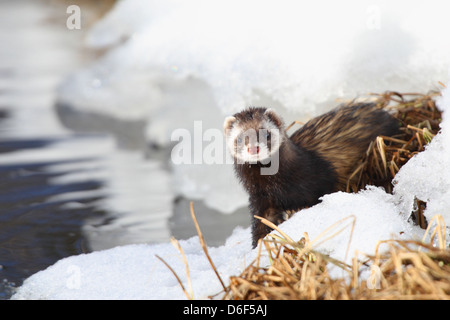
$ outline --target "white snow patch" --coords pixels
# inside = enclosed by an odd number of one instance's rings
[[[155,257],[158,255],[171,266],[182,280],[185,287],[188,288],[185,266],[180,254],[175,247],[168,243],[152,245],[129,245],[83,255],[75,256],[63,259],[47,269],[38,273],[26,280],[24,284],[13,297],[13,299],[182,299],[186,298],[176,279],[166,266]],[[236,272],[243,271],[246,266],[255,257],[251,249],[249,229],[236,229],[224,246],[217,248],[209,248],[209,252],[223,280],[227,279]],[[219,293],[222,287],[201,248],[198,237],[179,241],[187,257],[195,299],[201,299]]]
[[[314,247],[319,250],[347,263],[351,263],[351,259],[356,251],[367,253],[373,253],[377,244],[380,240],[397,239],[415,239],[419,241],[424,231],[407,222],[407,216],[400,213],[393,196],[386,193],[383,188],[370,187],[355,194],[339,192],[324,196],[322,202],[315,206],[296,213],[292,218],[280,225],[281,230],[294,239],[300,239],[306,232]]]

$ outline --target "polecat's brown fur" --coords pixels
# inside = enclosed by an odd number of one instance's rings
[[[235,161],[235,172],[249,195],[249,207],[251,215],[261,216],[277,224],[284,220],[285,213],[291,213],[318,203],[320,197],[326,194],[345,189],[349,177],[366,152],[371,142],[379,135],[391,136],[398,133],[399,123],[384,110],[371,103],[361,103],[341,106],[309,121],[288,138],[282,119],[271,109],[252,107],[227,118],[224,124],[228,147]],[[253,246],[272,230],[257,219],[253,218],[252,227]],[[261,170],[274,164],[276,160],[280,161],[275,174],[261,174]],[[255,139],[243,134],[249,131],[259,132]]]

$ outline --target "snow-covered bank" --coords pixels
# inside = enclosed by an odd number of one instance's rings
[[[60,98],[73,103],[71,96],[78,96],[77,108],[131,119],[146,116],[151,117],[164,101],[168,83],[175,79],[182,80],[191,77],[201,80],[212,93],[217,107],[225,113],[238,111],[245,105],[266,97],[276,102],[278,106],[306,114],[319,113],[338,97],[349,97],[370,91],[395,90],[421,90],[447,78],[449,45],[441,40],[450,26],[441,0],[425,3],[418,1],[346,1],[337,3],[328,1],[318,3],[291,1],[221,1],[215,2],[196,0],[188,3],[177,0],[164,1],[127,0],[119,2],[113,10],[92,29],[88,41],[91,47],[111,48],[108,54],[90,68],[74,75],[66,85],[73,90],[61,92]],[[179,110],[186,109],[183,104],[178,106]],[[111,102],[106,107],[102,102]]]
[[[150,245],[130,245],[62,259],[54,265],[28,278],[12,299],[184,299],[185,295],[172,273],[155,255],[162,257],[175,271],[182,280],[185,287],[189,289],[186,273],[186,269],[180,254],[170,243]],[[323,203],[295,215],[279,227],[294,239],[298,239],[307,231],[313,240],[328,227],[352,214],[356,222],[350,244],[350,259],[355,250],[372,253],[379,240],[394,238],[399,239],[419,239],[424,231],[409,224],[392,201],[392,197],[380,189],[371,189],[358,194],[337,193],[326,197]],[[256,256],[256,251],[251,249],[251,240],[250,229],[237,228],[224,245],[218,248],[209,248],[210,255],[221,277],[227,286],[230,275],[239,275]],[[194,297],[200,299],[219,293],[222,288],[203,252],[197,236],[187,240],[180,241],[188,262]],[[338,227],[347,226],[341,234],[322,244],[317,248],[344,260],[351,233],[351,219]],[[320,236],[320,241],[335,232],[335,230],[324,237]]]
[[[164,259],[177,273],[184,282],[187,289],[185,266],[179,252],[170,243],[153,245],[130,245],[68,258],[61,260],[56,264],[27,282],[13,297],[13,299],[184,299],[185,296],[174,276],[164,264],[156,258],[155,254]],[[247,263],[254,259],[254,254],[251,250],[250,231],[238,228],[223,247],[217,248],[210,248],[209,252],[224,280],[245,268]],[[194,297],[200,299],[219,292],[222,288],[207,260],[203,252],[197,237],[179,242],[188,259]]]
[[[325,196],[322,202],[315,206],[298,213],[279,227],[294,239],[299,239],[306,231],[312,240],[318,237],[321,241],[334,232],[324,235],[320,235],[324,230],[336,223],[341,222],[340,227],[346,226],[343,232],[329,240],[321,243],[318,248],[341,260],[351,258],[355,250],[366,253],[372,253],[379,240],[394,239],[420,239],[425,232],[408,221],[411,200],[416,197],[428,203],[425,214],[428,219],[435,214],[441,214],[447,225],[450,225],[450,204],[448,200],[448,189],[444,182],[450,181],[450,172],[447,165],[450,158],[450,120],[447,115],[450,108],[450,88],[446,88],[438,104],[445,112],[440,132],[425,150],[402,167],[397,177],[393,195],[387,194],[383,189],[370,187],[356,194],[344,193],[340,192]],[[173,268],[187,288],[186,269],[179,252],[169,243],[153,245],[130,245],[62,259],[54,265],[28,278],[12,299],[181,299],[185,297],[174,276],[155,256],[160,256]],[[210,254],[222,278],[227,281],[229,276],[239,274],[252,260],[257,253],[251,249],[249,229],[237,228],[224,245],[217,248],[209,248]],[[180,242],[185,254],[189,265],[194,297],[203,298],[220,292],[221,287],[203,252],[197,236]],[[351,228],[352,217],[342,222],[342,220],[353,215],[355,223],[352,235]],[[349,256],[345,256],[350,242]]]
[[[47,269],[32,276],[18,290],[12,299],[184,299],[185,296],[174,276],[164,264],[156,258],[156,254],[164,259],[175,271],[182,280],[186,289],[188,286],[185,265],[179,252],[170,243],[153,245],[129,245],[63,259]],[[356,220],[350,251],[352,253],[357,249],[363,252],[371,252],[379,239],[388,239],[392,236],[401,239],[419,238],[422,231],[408,224],[390,200],[386,198],[391,197],[378,188],[356,194],[336,194],[327,196],[322,204],[295,215],[292,219],[281,225],[281,229],[296,239],[303,236],[303,232],[308,232],[312,240],[332,224],[353,214]],[[229,276],[240,274],[244,269],[256,256],[256,251],[251,249],[251,237],[249,229],[238,228],[222,247],[208,249],[211,257],[221,277],[227,285]],[[186,255],[195,299],[201,299],[220,292],[222,288],[201,248],[198,237],[179,242]],[[338,236],[322,244],[319,248],[339,258],[344,258],[350,238],[350,221],[346,221],[347,229]]]

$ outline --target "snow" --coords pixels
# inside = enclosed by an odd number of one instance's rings
[[[168,243],[152,245],[129,245],[83,255],[75,256],[61,260],[47,270],[37,274],[24,285],[12,299],[184,299],[185,296],[176,279],[166,266],[155,257],[158,255],[175,270],[179,277],[184,280],[184,286],[188,288],[186,281],[186,269],[180,254],[175,247]],[[224,246],[219,248],[209,248],[209,252],[221,276],[224,280],[238,271],[243,271],[246,266],[246,262],[250,262],[254,257],[251,247],[249,230],[237,229]],[[180,244],[188,260],[189,269],[195,298],[200,299],[220,292],[222,288],[203,252],[197,237],[186,240],[181,240]],[[234,256],[229,255],[231,249]]]
[[[300,239],[307,231],[309,239],[317,241],[317,249],[329,254],[342,261],[350,263],[355,251],[367,253],[373,253],[378,240],[395,239],[414,239],[419,240],[423,231],[407,222],[407,216],[400,213],[393,196],[387,193],[383,189],[369,186],[367,190],[363,190],[356,194],[339,192],[324,196],[322,202],[315,206],[298,213],[281,225],[280,229],[294,239]],[[326,241],[331,236],[332,240]]]
[[[447,87],[437,101],[438,107],[444,111],[441,126],[441,132],[434,138],[430,144],[426,146],[426,151],[419,154],[410,160],[400,171],[396,176],[394,183],[395,183],[394,194],[398,202],[402,212],[410,212],[414,207],[414,200],[417,199],[428,203],[424,214],[428,222],[436,215],[441,215],[444,219],[446,225],[450,226],[450,143],[450,122],[449,118],[450,102],[450,88]]]
[[[349,7],[343,8],[342,2],[311,3],[258,1],[196,2],[123,0],[116,5],[115,9],[94,27],[87,41],[93,47],[109,48],[109,52],[95,64],[72,75],[60,88],[59,98],[71,112],[87,117],[93,113],[127,121],[146,121],[145,138],[164,144],[170,143],[170,133],[176,128],[191,128],[193,120],[202,118],[204,126],[219,127],[225,115],[253,103],[269,103],[286,115],[304,117],[319,113],[335,105],[335,98],[349,98],[372,91],[422,91],[435,88],[438,81],[448,83],[450,46],[446,40],[450,22],[443,1],[422,2],[346,1]],[[439,213],[450,226],[450,118],[450,88],[445,88],[438,104],[444,112],[442,129],[425,150],[407,163],[398,173],[392,195],[379,188],[370,187],[356,194],[336,193],[324,196],[320,204],[297,213],[279,227],[296,241],[306,234],[317,244],[316,248],[342,260],[349,261],[355,252],[373,253],[378,241],[389,239],[421,239],[425,232],[408,221],[415,197],[427,202],[426,216],[428,220]],[[162,257],[174,270],[188,289],[186,268],[179,252],[169,242],[157,244],[132,244],[66,258],[26,279],[12,299],[185,299],[184,294],[172,273],[155,255]],[[243,191],[239,189],[229,166],[173,166],[176,187],[179,193],[209,199],[210,206],[223,207],[224,213],[244,204]],[[256,251],[251,249],[250,230],[237,227],[223,246],[209,248],[209,252],[223,280],[227,283],[229,275],[238,275],[256,256]],[[179,242],[186,255],[195,298],[202,299],[221,291],[221,287],[195,236]],[[331,225],[335,228],[323,234]]]
[[[435,10],[441,2],[421,3],[408,1],[408,10],[404,10],[406,2],[391,3],[386,1],[345,1],[346,9],[342,3],[326,2],[326,7],[321,3],[283,1],[246,1],[244,5],[241,1],[214,2],[198,0],[187,4],[180,1],[167,1],[163,3],[155,1],[129,0],[123,2],[93,29],[88,40],[89,44],[96,47],[115,46],[115,50],[102,61],[115,67],[111,76],[105,75],[117,85],[132,78],[129,71],[152,71],[151,76],[182,77],[191,76],[204,80],[210,87],[221,110],[228,112],[239,110],[258,95],[255,91],[261,92],[272,97],[288,109],[296,109],[300,106],[307,112],[313,113],[318,103],[333,101],[338,91],[346,95],[357,93],[370,87],[374,90],[385,90],[387,83],[395,82],[395,90],[410,89],[421,89],[420,85],[434,83],[436,75],[447,77],[446,70],[437,71],[448,65],[442,58],[449,53],[449,46],[442,43],[439,38],[448,23],[442,10]],[[418,23],[420,17],[432,12],[435,19],[427,19],[427,23]],[[429,71],[419,79],[408,76],[424,70]],[[119,24],[128,26],[114,34]],[[139,7],[139,15],[124,12],[136,12]]]

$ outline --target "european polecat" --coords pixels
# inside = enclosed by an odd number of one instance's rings
[[[277,113],[271,109],[252,107],[225,119],[224,126],[228,148],[234,159],[235,172],[249,195],[249,204],[250,214],[263,217],[277,225],[285,220],[285,216],[318,203],[321,196],[337,191],[346,189],[348,178],[364,155],[372,141],[379,135],[392,136],[399,132],[399,123],[389,113],[372,103],[361,103],[341,106],[309,121],[288,138],[283,121]],[[252,234],[253,246],[271,230],[258,219],[252,218]]]

